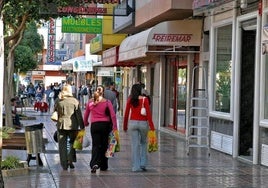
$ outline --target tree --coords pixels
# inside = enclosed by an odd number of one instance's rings
[[[49,20],[47,19],[53,15],[39,14],[39,10],[44,10],[50,8],[44,4],[43,1],[33,0],[0,0],[1,22],[3,19],[4,27],[4,31],[0,32],[2,38],[2,32],[4,33],[4,40],[0,42],[3,43],[5,54],[0,49],[0,57],[4,55],[3,61],[4,75],[4,87],[3,91],[5,108],[6,112],[11,112],[11,107],[10,98],[14,93],[12,85],[13,83],[14,66],[16,49],[20,43],[23,37],[24,32],[26,28],[26,24],[32,21]],[[54,4],[64,5],[68,4],[74,0],[53,0]],[[7,125],[12,126],[12,120],[11,113],[6,113],[6,121]],[[2,138],[0,138],[0,166],[2,159]],[[0,171],[0,188],[4,187],[4,184],[2,175],[2,171]],[[0,118],[2,118],[2,114],[0,114]]]
[[[36,22],[32,21],[27,26],[23,36],[22,40],[18,46],[15,50],[15,54],[14,65],[15,72],[18,72],[18,70],[25,73],[30,70],[34,70],[37,67],[38,63],[38,58],[37,53],[42,52],[43,46],[43,40],[42,36],[38,33],[37,29]]]

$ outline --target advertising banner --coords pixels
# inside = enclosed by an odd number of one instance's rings
[[[97,34],[101,34],[102,32],[102,19],[98,18],[79,18],[67,17],[63,17],[62,20],[62,33],[86,33]]]

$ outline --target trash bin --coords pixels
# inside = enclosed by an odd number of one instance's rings
[[[26,143],[27,153],[30,154],[34,154],[43,153],[44,151],[43,134],[43,123],[41,123],[33,125],[25,126],[25,135]]]

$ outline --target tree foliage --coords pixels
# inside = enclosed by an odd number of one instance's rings
[[[35,49],[31,47],[19,46],[20,43],[23,37],[24,32],[26,28],[26,24],[32,21],[40,22],[43,20],[48,20],[49,17],[56,17],[59,15],[51,15],[39,14],[39,10],[50,8],[43,2],[48,0],[0,0],[0,9],[2,18],[4,25],[4,44],[5,56],[3,64],[4,64],[4,90],[4,100],[5,108],[6,112],[11,112],[11,107],[10,98],[14,96],[14,93],[12,85],[13,83],[14,65],[16,61],[17,64],[24,65],[23,61],[31,62],[33,61],[24,55],[32,50],[32,54],[36,53]],[[51,2],[58,4],[67,4],[74,1],[72,0],[49,0]],[[11,113],[6,113],[6,126],[12,126],[12,120]],[[0,172],[0,188],[4,187],[4,184],[1,169]],[[0,164],[2,159],[2,149],[0,146]],[[15,58],[15,54],[19,55],[21,58]],[[25,33],[25,37],[28,35]]]
[[[38,53],[42,52],[43,46],[43,40],[42,36],[38,33],[36,25],[36,22],[32,21],[27,26],[22,39],[20,43],[16,49],[15,50],[14,66],[16,73],[19,69],[20,72],[26,72],[30,70],[34,70],[37,67],[38,63],[38,58],[37,53]]]

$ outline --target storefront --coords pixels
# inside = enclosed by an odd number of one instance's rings
[[[145,83],[148,92],[152,100],[152,106],[153,119],[156,127],[161,128],[169,129],[175,132],[184,134],[186,127],[186,119],[189,93],[187,91],[190,82],[188,79],[191,74],[191,70],[194,64],[198,62],[198,57],[201,40],[201,34],[202,22],[199,20],[177,20],[175,21],[168,21],[160,23],[144,31],[128,37],[122,42],[119,48],[119,57],[118,61],[121,63],[126,63],[133,62],[136,66],[136,68],[130,70],[127,78],[130,86],[140,81]]]
[[[200,63],[203,64],[209,64],[209,87],[211,88],[209,94],[209,113],[211,132],[211,148],[227,153],[233,156],[256,164],[260,163],[267,166],[268,148],[267,121],[267,91],[266,87],[267,77],[267,63],[265,31],[268,19],[268,4],[266,0],[260,1],[249,1],[227,1],[216,4],[211,3],[206,6],[204,6],[193,13],[197,15],[202,12],[205,16],[204,23],[204,45],[207,50],[202,53]]]

